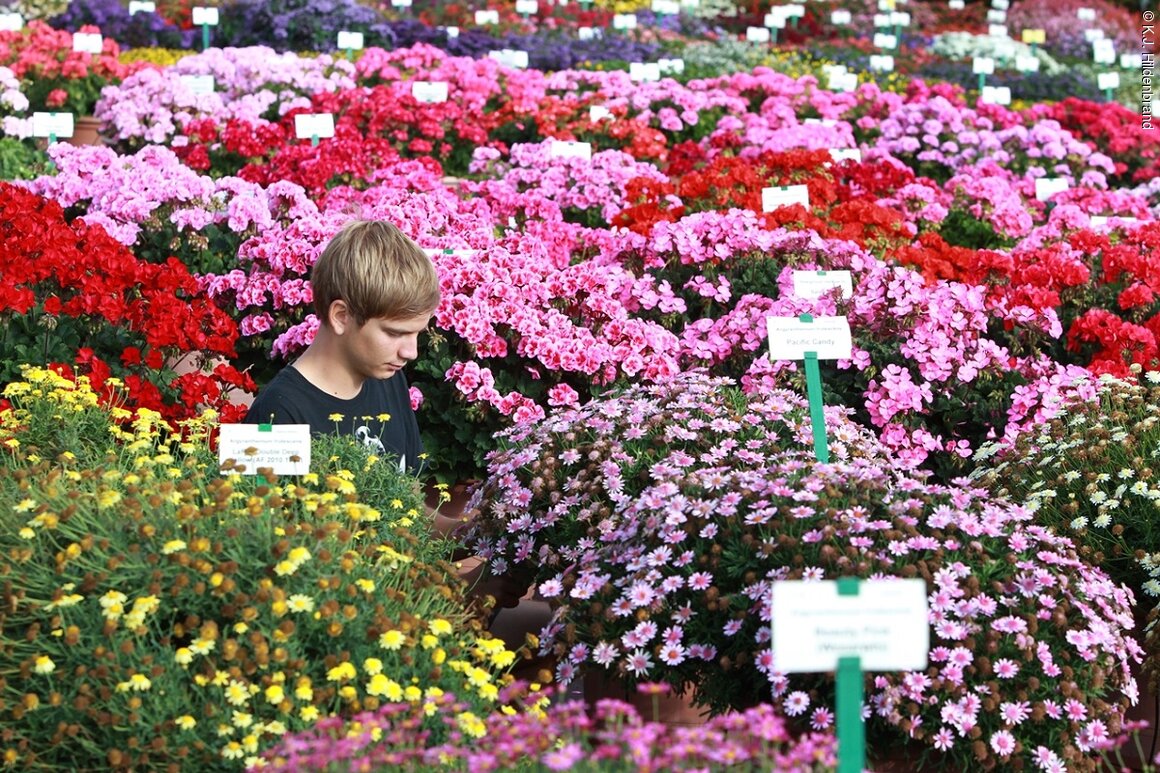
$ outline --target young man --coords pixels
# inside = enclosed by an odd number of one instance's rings
[[[397,456],[401,468],[417,473],[421,468],[422,445],[403,367],[418,356],[417,338],[427,327],[440,299],[439,279],[434,265],[425,252],[395,226],[385,221],[353,221],[347,224],[325,247],[311,272],[314,310],[320,324],[314,340],[298,359],[278,373],[258,395],[244,419],[248,423],[309,424],[313,434],[346,433],[354,436],[378,452]],[[508,577],[487,576],[482,563],[462,573],[476,596],[491,595],[497,599],[497,608],[515,607],[527,587]],[[445,537],[462,521],[435,513],[432,526]]]
[[[313,434],[350,434],[379,453],[395,456],[401,468],[416,472],[421,468],[422,445],[403,367],[418,356],[417,338],[426,328],[440,300],[439,277],[430,259],[415,243],[389,222],[356,220],[347,224],[325,247],[311,273],[314,310],[320,324],[314,340],[297,360],[279,372],[259,394],[244,419],[249,423],[309,424]]]

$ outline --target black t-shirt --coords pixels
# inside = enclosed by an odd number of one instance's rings
[[[358,395],[351,399],[340,399],[318,388],[292,366],[283,368],[258,395],[245,417],[244,423],[308,424],[313,435],[346,434],[354,436],[376,453],[392,455],[413,474],[421,469],[423,449],[416,418],[411,406],[408,385],[401,371],[388,379],[367,379]]]

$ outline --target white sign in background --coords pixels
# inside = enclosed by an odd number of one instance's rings
[[[591,160],[592,153],[591,144],[586,142],[552,140],[550,146],[550,157],[555,158],[577,158],[585,160]]]
[[[0,13],[0,31],[8,31],[12,32],[19,31],[24,27],[24,20],[21,14],[13,12]]]
[[[301,475],[309,472],[311,457],[310,425],[221,424],[219,438],[219,466],[230,459],[245,466],[244,474],[257,474],[260,468],[271,468],[276,475]]]
[[[32,133],[34,137],[54,137],[58,139],[72,138],[74,131],[74,115],[70,112],[34,112],[32,116]]]
[[[101,33],[89,33],[75,32],[73,35],[73,51],[94,54],[100,54],[103,47],[103,39]]]
[[[826,271],[794,270],[792,276],[794,292],[799,298],[816,299],[835,288],[840,289],[840,298],[852,298],[853,290],[852,276],[850,271],[841,270],[837,271]]]
[[[771,212],[777,208],[799,204],[808,211],[810,206],[808,187],[803,184],[780,187],[767,187],[762,189],[762,200],[763,212]]]
[[[130,0],[128,7],[129,12],[131,16],[141,13],[156,13],[156,4],[151,0]]]
[[[418,102],[429,104],[446,102],[449,95],[449,87],[447,82],[438,81],[434,82],[428,81],[417,81],[412,83],[411,93],[413,98]]]
[[[215,26],[219,24],[219,9],[215,7],[192,7],[192,23],[196,26]]]
[[[337,33],[337,48],[341,50],[363,50],[365,42],[364,33],[357,31],[352,31],[342,30]]]
[[[1040,178],[1035,180],[1035,194],[1038,201],[1046,201],[1056,194],[1060,192],[1068,190],[1069,186],[1067,179],[1055,177],[1056,178]]]
[[[804,360],[806,353],[813,352],[819,360],[844,360],[852,358],[852,336],[846,317],[833,317],[819,316],[806,323],[797,317],[766,317],[771,361]]]
[[[184,74],[179,76],[182,84],[191,92],[196,95],[201,95],[213,93],[215,89],[215,78],[211,75],[202,75]]]
[[[857,656],[863,671],[908,671],[925,669],[928,664],[930,637],[926,583],[921,579],[861,580],[858,595],[839,595],[837,581],[777,581],[773,583],[773,612],[772,643],[775,669],[784,673],[835,672],[840,657]]]
[[[334,118],[333,114],[325,113],[321,114],[299,114],[295,116],[295,132],[297,138],[312,139],[316,137],[320,139],[333,137],[335,132]]]

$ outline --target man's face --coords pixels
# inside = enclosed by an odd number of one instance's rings
[[[427,329],[432,313],[424,313],[413,317],[401,318],[372,318],[360,326],[349,326],[340,337],[349,367],[365,378],[388,379],[418,356],[418,335]]]

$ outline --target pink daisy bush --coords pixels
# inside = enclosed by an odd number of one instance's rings
[[[771,583],[775,580],[920,577],[928,584],[932,646],[929,668],[923,672],[867,675],[870,721],[940,753],[931,758],[971,765],[1031,764],[1033,750],[1042,745],[1079,770],[1088,770],[1104,735],[1117,733],[1138,689],[1129,669],[1141,650],[1132,637],[1131,592],[1079,558],[1071,542],[1035,524],[1031,510],[997,498],[961,479],[944,486],[891,464],[877,440],[849,420],[844,409],[826,409],[833,463],[820,465],[813,457],[807,404],[793,393],[772,389],[746,396],[732,381],[693,372],[655,385],[635,387],[508,431],[473,502],[482,510],[467,539],[499,571],[525,576],[554,607],[554,617],[541,633],[541,649],[558,657],[557,679],[564,683],[586,671],[606,671],[630,683],[665,682],[716,713],[773,700],[804,729],[830,722],[817,708],[833,706],[832,680],[781,674],[771,647]]]

